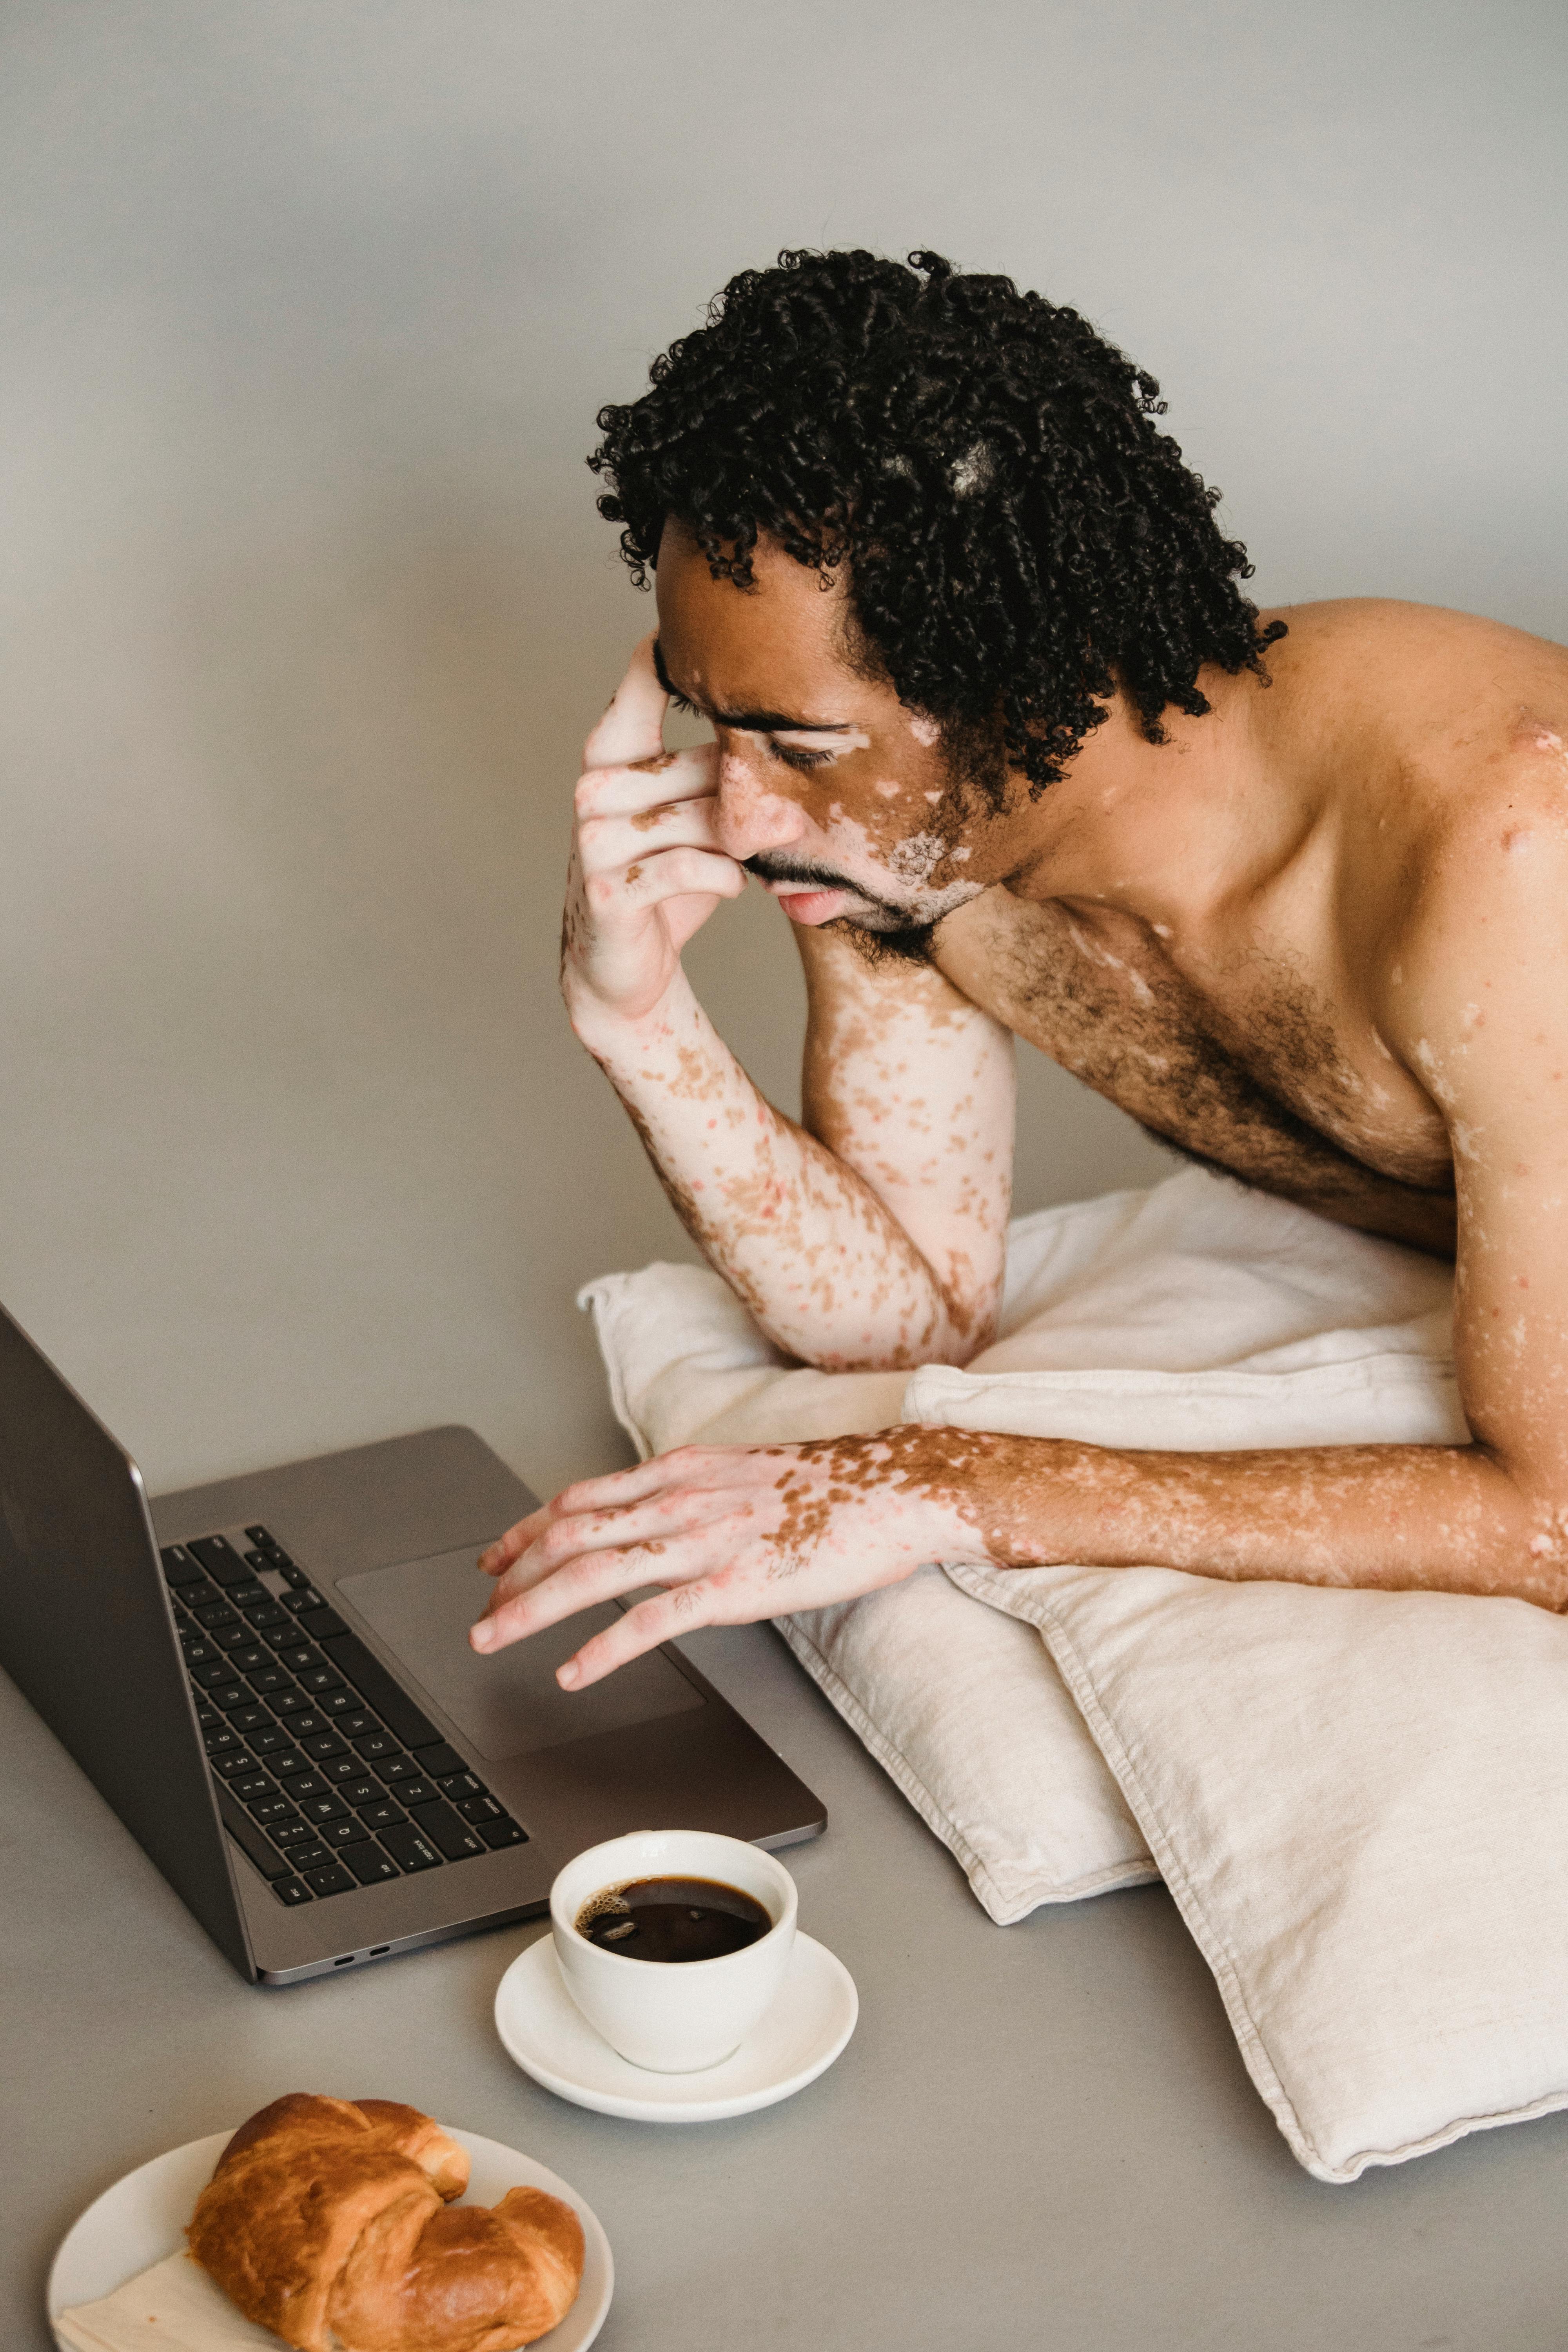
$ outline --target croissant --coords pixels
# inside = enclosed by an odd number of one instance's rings
[[[187,2233],[191,2253],[246,2316],[271,2329],[298,2352],[510,2352],[552,2329],[575,2299],[585,2257],[583,2227],[571,2207],[538,2189],[514,2188],[493,2208],[447,2208],[468,2185],[468,2158],[428,2116],[398,2103],[289,2094],[258,2112],[234,2135],[198,2200]]]

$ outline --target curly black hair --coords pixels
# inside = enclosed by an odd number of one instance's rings
[[[1212,512],[1221,496],[1184,464],[1179,446],[1152,421],[1165,412],[1156,381],[1101,338],[1080,315],[996,276],[960,273],[933,251],[911,252],[908,267],[860,250],[782,252],[777,268],[737,274],[708,308],[707,322],[652,362],[650,389],[634,403],[599,411],[603,443],[586,461],[611,487],[598,500],[638,587],[646,587],[668,515],[693,531],[715,574],[749,588],[760,533],[830,581],[847,564],[856,657],[957,742],[990,745],[993,784],[1004,759],[1039,789],[1057,778],[1120,688],[1156,743],[1166,706],[1200,716],[1211,708],[1195,682],[1204,663],[1267,678],[1261,655],[1285,625],[1264,627],[1235,583],[1252,574],[1244,546],[1222,537]]]

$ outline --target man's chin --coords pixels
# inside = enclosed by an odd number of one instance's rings
[[[876,929],[853,917],[841,917],[823,923],[820,928],[846,939],[864,962],[873,970],[895,962],[920,964],[930,963],[937,922]]]

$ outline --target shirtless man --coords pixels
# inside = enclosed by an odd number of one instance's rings
[[[966,1362],[994,1333],[1010,1200],[1015,1035],[1043,1050],[1182,1150],[1331,1219],[1456,1261],[1455,1352],[1472,1444],[1185,1454],[915,1428],[784,1447],[689,1449],[566,1490],[484,1556],[498,1584],[475,1646],[493,1649],[606,1598],[659,1585],[560,1671],[584,1685],[672,1633],[822,1606],[901,1579],[923,1562],[1159,1564],[1217,1578],[1510,1595],[1557,1611],[1568,1593],[1568,651],[1490,622],[1371,599],[1258,614],[1235,586],[1245,551],[1219,536],[1208,494],[1154,423],[1156,389],[1071,313],[919,255],[912,268],[836,253],[739,278],[632,408],[605,411],[598,458],[630,562],[657,569],[658,625],[587,744],[563,935],[563,984],[574,1031],[618,1090],[688,1230],[781,1349],[827,1369]],[[723,1045],[682,973],[682,946],[751,871],[793,920],[809,989],[802,1124],[772,1109]],[[666,689],[713,723],[714,745],[664,753]]]

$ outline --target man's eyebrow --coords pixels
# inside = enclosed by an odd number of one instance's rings
[[[847,733],[853,731],[848,722],[820,722],[770,710],[733,711],[710,709],[700,703],[695,696],[685,694],[670,678],[658,639],[655,638],[652,650],[656,673],[663,691],[689,703],[714,724],[742,732],[776,733],[784,732],[828,733]]]

